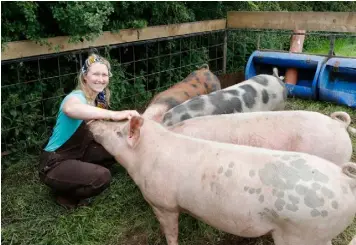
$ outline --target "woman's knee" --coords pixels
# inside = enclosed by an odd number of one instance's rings
[[[107,188],[109,187],[112,177],[110,171],[106,168],[99,166],[97,166],[96,170],[91,182],[87,185],[77,189],[76,194],[77,196],[85,198],[98,195],[99,194]]]
[[[110,172],[109,169],[100,166],[96,172],[96,177],[92,184],[92,186],[94,189],[99,188],[103,186],[107,186],[110,184],[112,177]]]
[[[53,188],[54,190],[64,192],[70,195],[81,197],[90,197],[98,194],[108,187],[111,181],[111,175],[110,170],[106,168],[99,165],[73,160],[69,160],[63,162],[53,169],[47,173],[46,177],[44,182],[49,186]]]

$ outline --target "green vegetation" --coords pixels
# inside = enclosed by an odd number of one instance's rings
[[[339,56],[356,57],[356,38],[349,37],[346,37],[342,38],[338,38],[335,40],[334,51],[337,56]],[[306,37],[309,39],[307,44],[309,44],[303,51],[308,53],[315,54],[328,54],[330,47],[330,41],[326,38],[311,37],[313,38]]]
[[[334,11],[349,12],[356,11],[356,3],[354,2],[276,2],[271,1],[265,2],[255,2],[251,1],[243,2],[158,2],[127,2],[123,1],[117,2],[91,2],[87,1],[79,2],[62,2],[58,1],[50,2],[44,2],[38,1],[28,2],[10,1],[12,2],[1,2],[2,12],[2,42],[25,40],[39,40],[54,36],[59,36],[68,35],[72,36],[72,41],[78,42],[82,39],[90,39],[95,37],[104,31],[116,31],[127,28],[137,28],[155,25],[171,24],[194,21],[213,19],[225,18],[227,11]]]

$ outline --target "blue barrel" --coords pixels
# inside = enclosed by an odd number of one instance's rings
[[[356,108],[356,58],[343,58],[333,57],[326,62],[323,66],[320,73],[318,86],[319,88],[319,99],[325,101],[335,102],[339,104],[346,105],[352,108]]]
[[[249,58],[245,71],[245,80],[260,74],[273,74],[273,67],[277,67],[279,71],[279,76],[285,76],[285,73],[288,68],[298,68],[298,77],[296,85],[286,84],[288,91],[288,95],[298,97],[309,99],[318,99],[318,95],[317,86],[319,74],[322,66],[326,61],[327,57],[322,56],[276,51],[255,51]]]

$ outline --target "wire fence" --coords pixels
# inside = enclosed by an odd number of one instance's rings
[[[3,157],[13,152],[36,152],[41,149],[48,139],[52,131],[61,101],[69,93],[77,86],[77,75],[84,61],[91,50],[87,49],[74,52],[69,52],[2,62],[2,82],[1,89],[2,95],[1,100],[2,110],[1,149]],[[112,109],[136,109],[142,112],[154,94],[164,90],[182,80],[201,65],[206,63],[215,74],[222,74],[223,68],[224,30],[212,32],[132,43],[128,43],[97,48],[96,52],[108,58],[112,66],[113,76],[110,81],[110,86],[112,93]]]
[[[112,109],[118,110],[131,108],[143,112],[151,98],[157,93],[164,90],[182,80],[201,65],[206,63],[217,76],[233,73],[243,74],[245,66],[252,52],[263,49],[288,51],[290,46],[291,31],[264,30],[224,30],[138,42],[120,44],[97,48],[98,53],[108,58],[112,65],[113,75],[110,81],[110,87],[113,93],[112,102]],[[4,156],[11,152],[38,152],[48,140],[55,122],[59,106],[63,98],[76,87],[76,78],[79,71],[90,50],[86,49],[74,52],[69,52],[2,62],[2,78],[1,93],[2,119],[1,151]],[[314,32],[307,33],[305,38],[303,52],[307,53],[325,55],[356,56],[356,35],[349,33],[336,33]],[[220,81],[229,85],[241,82],[241,78],[232,77],[233,81]]]
[[[227,73],[233,72],[237,70],[244,70],[246,64],[253,51],[258,50],[271,50],[288,52],[290,47],[291,35],[305,35],[305,38],[303,48],[303,53],[327,56],[351,56],[356,57],[356,33],[311,32],[295,34],[291,31],[275,30],[266,30],[248,29],[244,30],[238,29],[240,30],[229,30],[228,33],[227,69]]]

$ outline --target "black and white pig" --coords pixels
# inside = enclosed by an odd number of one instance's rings
[[[275,67],[273,70],[273,75],[258,75],[238,84],[226,88],[206,95],[202,95],[189,100],[171,109],[164,114],[162,122],[163,126],[170,126],[182,121],[192,118],[209,115],[213,115],[237,113],[263,111],[275,111],[284,109],[287,96],[287,90],[283,82],[278,75],[278,71]]]

